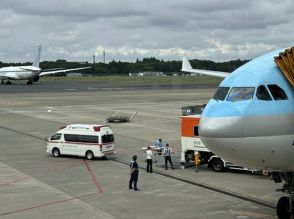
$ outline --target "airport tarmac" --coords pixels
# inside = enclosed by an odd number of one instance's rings
[[[206,103],[216,89],[212,87],[175,87],[171,86],[117,87],[89,82],[74,83],[68,82],[41,81],[32,86],[22,85],[0,86],[0,149],[0,218],[7,218],[190,218],[213,219],[254,218],[276,218],[275,207],[277,201],[282,194],[275,191],[279,187],[267,176],[232,171],[216,173],[202,166],[196,173],[193,168],[166,170],[159,166],[154,166],[155,173],[145,173],[144,152],[140,149],[152,144],[159,137],[170,144],[176,153],[180,151],[180,135],[179,118],[181,114],[181,107]],[[64,124],[77,123],[104,123],[105,119],[116,112],[128,116],[138,112],[130,123],[111,124],[115,136],[117,155],[105,160],[86,161],[82,158],[70,157],[55,158],[45,152],[46,139]],[[136,192],[128,189],[129,169],[127,165],[133,154],[137,154],[139,158],[140,173],[138,182],[140,191]],[[246,200],[221,193],[216,190],[222,190],[230,193],[249,197],[268,204],[268,207]],[[217,189],[211,190],[177,179],[183,179]]]

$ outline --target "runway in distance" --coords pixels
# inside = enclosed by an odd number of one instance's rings
[[[196,69],[193,70],[187,58],[183,58],[182,71],[186,72],[210,75],[214,76],[225,77],[219,86],[213,97],[209,101],[202,113],[199,128],[200,138],[205,146],[224,159],[233,163],[237,163],[255,169],[261,169],[269,171],[273,179],[277,183],[283,183],[281,191],[287,193],[287,197],[281,197],[278,202],[276,211],[279,218],[287,218],[294,217],[293,199],[294,195],[294,88],[294,47],[286,50],[284,49],[271,52],[250,61],[237,69],[231,73]]]
[[[53,70],[43,70],[39,67],[41,52],[41,45],[38,46],[37,54],[35,58],[35,60],[32,66],[24,66],[4,67],[0,68],[0,72],[1,84],[5,84],[9,85],[11,84],[11,80],[28,80],[26,84],[33,84],[33,82],[35,82],[39,81],[40,76],[48,75],[51,74],[62,73],[91,68],[89,67],[75,68],[71,69]],[[6,84],[5,82],[6,79]]]

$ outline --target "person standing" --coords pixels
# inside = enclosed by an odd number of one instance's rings
[[[147,167],[147,172],[153,173],[152,172],[152,151],[150,147],[151,146],[149,146],[146,151],[146,155]]]
[[[163,151],[163,155],[165,158],[165,168],[167,171],[167,162],[169,162],[173,170],[174,168],[171,158],[172,151],[171,148],[170,148],[168,143],[167,143]]]
[[[137,189],[137,185],[139,170],[137,162],[137,157],[135,154],[132,158],[132,160],[130,164],[130,176],[129,185],[129,189],[133,189],[132,185],[134,185],[134,189],[135,191],[139,191],[138,187]]]

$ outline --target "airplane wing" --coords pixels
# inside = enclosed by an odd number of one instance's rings
[[[216,71],[208,70],[197,69],[193,69],[190,63],[186,57],[183,57],[182,66],[182,67],[181,71],[185,72],[201,74],[212,76],[221,77],[225,77],[229,75],[229,73],[227,72]]]
[[[67,72],[80,70],[85,69],[92,68],[90,67],[83,67],[81,68],[65,69],[61,70],[45,71],[41,72],[39,75],[41,76],[46,75],[59,73],[63,73]]]

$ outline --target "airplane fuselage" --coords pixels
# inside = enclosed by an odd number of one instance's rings
[[[276,51],[255,59],[236,70],[223,81],[219,86],[224,90],[222,94],[223,98],[214,98],[209,101],[202,115],[200,123],[200,135],[203,142],[209,149],[228,161],[248,167],[256,169],[266,169],[272,171],[294,172],[294,166],[294,93],[292,87],[278,68],[274,62],[274,57],[280,53]]]
[[[20,66],[16,67],[6,67],[0,68],[1,78],[3,79],[22,80],[28,80],[36,77],[40,74],[41,70],[40,68],[32,66]]]
[[[67,69],[62,69],[56,70],[58,69],[52,70],[54,69],[48,70],[42,71],[42,70],[39,66],[41,51],[41,45],[38,46],[36,57],[32,66],[22,66],[6,67],[0,68],[0,76],[1,84],[7,84],[7,85],[11,84],[10,80],[28,80],[26,84],[33,84],[33,82],[37,82],[41,76],[52,74],[61,73],[80,70],[89,68],[91,67],[86,67]]]

